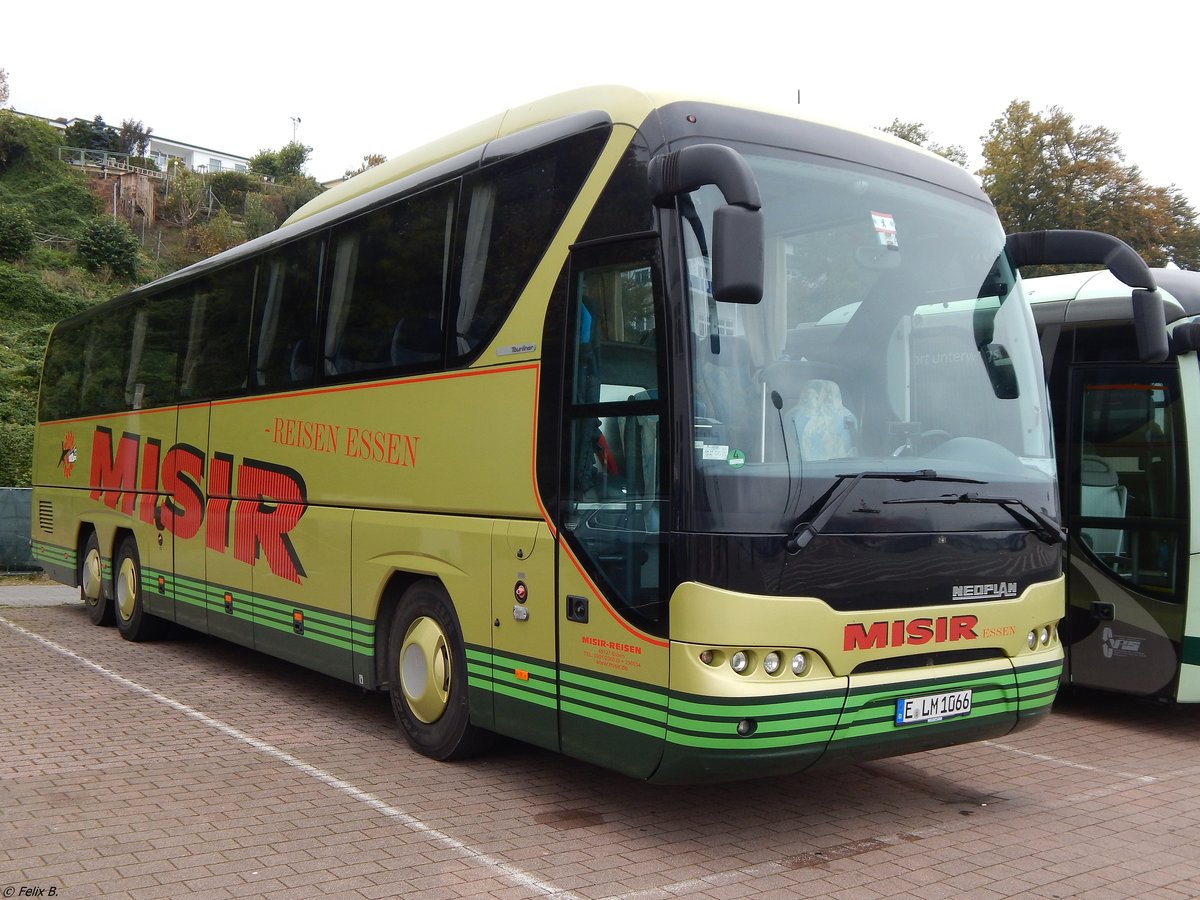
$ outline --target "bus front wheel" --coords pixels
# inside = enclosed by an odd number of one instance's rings
[[[487,742],[487,734],[470,723],[464,641],[448,595],[436,582],[422,581],[411,586],[405,593],[392,619],[388,642],[389,690],[396,719],[410,746],[425,756],[440,760],[464,758],[480,751]]]
[[[120,543],[114,566],[113,600],[117,627],[122,637],[133,642],[143,642],[160,638],[165,630],[165,621],[148,613],[145,609],[141,587],[140,560],[135,539],[127,535]]]
[[[104,596],[103,585],[103,567],[98,537],[95,532],[91,532],[84,546],[79,579],[80,597],[92,623],[99,626],[111,626],[114,621],[113,604],[110,598]]]

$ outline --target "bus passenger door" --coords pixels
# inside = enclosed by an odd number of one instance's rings
[[[554,543],[543,521],[496,521],[492,539],[492,597],[493,647],[491,670],[494,724],[492,730],[553,750],[559,750],[558,719],[558,677],[555,642],[556,628],[555,616]]]
[[[560,724],[563,752],[642,778],[652,775],[661,758],[665,739],[669,657],[666,622],[664,530],[669,522],[666,482],[666,413],[660,265],[656,240],[642,240],[575,251],[572,255],[566,324],[558,512],[559,538],[558,576],[560,691]]]
[[[1066,625],[1071,684],[1151,697],[1173,698],[1179,669],[1187,592],[1188,532],[1188,497],[1185,438],[1176,366],[1109,366],[1079,366],[1071,372],[1071,415],[1066,494],[1069,513],[1069,607]]]

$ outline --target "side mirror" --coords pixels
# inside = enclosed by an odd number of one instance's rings
[[[713,299],[724,302],[756,303],[761,301],[764,289],[764,228],[759,191],[754,176],[744,158],[729,146],[714,144],[695,144],[650,160],[648,175],[654,202],[661,206],[673,206],[677,195],[711,184],[720,190],[727,204],[715,212],[712,257]]]
[[[1173,350],[1178,354],[1200,350],[1200,323],[1192,322],[1177,325],[1172,334],[1170,342]]]
[[[1169,354],[1163,302],[1148,266],[1134,250],[1118,238],[1099,232],[1065,229],[1009,234],[1006,239],[1006,249],[1012,266],[1017,269],[1030,265],[1073,265],[1102,264],[1123,283],[1133,288],[1133,304],[1134,324],[1140,362],[1162,362]]]
[[[759,303],[764,294],[764,226],[761,212],[734,205],[726,205],[716,210],[714,218],[713,255],[713,296],[717,301],[739,303]]]

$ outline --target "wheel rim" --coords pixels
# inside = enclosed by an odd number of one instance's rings
[[[430,724],[438,720],[445,712],[448,705],[452,675],[448,642],[439,624],[431,618],[421,617],[413,622],[404,638],[399,658],[399,676],[403,692],[412,713],[422,722]]]
[[[86,603],[90,606],[94,606],[100,598],[102,579],[102,570],[100,554],[97,548],[91,548],[84,557],[81,586]]]
[[[121,562],[116,582],[116,603],[118,611],[124,621],[128,621],[132,616],[135,608],[137,597],[137,578],[136,567],[131,557],[125,557]]]

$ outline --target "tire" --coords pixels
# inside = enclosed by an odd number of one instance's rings
[[[413,584],[405,593],[391,621],[388,645],[388,677],[391,700],[396,719],[410,746],[422,755],[439,760],[461,759],[478,753],[490,743],[491,734],[469,723],[467,672],[462,634],[448,597],[440,585],[429,580]]]
[[[93,531],[85,543],[81,560],[79,579],[81,599],[92,623],[98,626],[110,626],[114,624],[114,605],[111,597],[104,596],[103,567],[98,538]]]
[[[142,599],[140,562],[135,538],[127,535],[120,543],[114,565],[113,582],[113,604],[117,628],[123,638],[133,642],[143,642],[158,639],[165,633],[166,622],[146,612]]]

